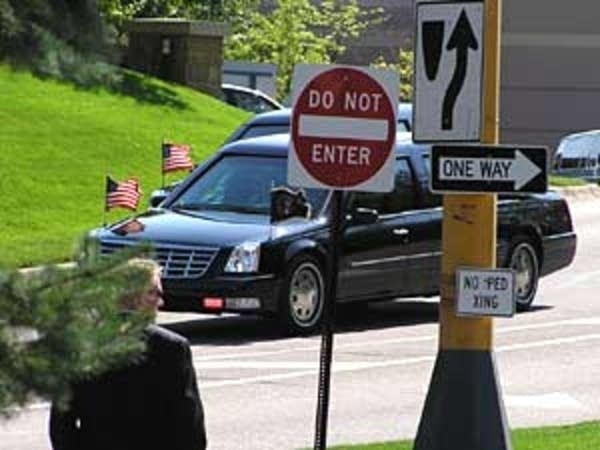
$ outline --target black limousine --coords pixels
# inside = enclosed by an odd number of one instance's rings
[[[329,191],[308,188],[305,193],[310,206],[308,217],[293,217],[274,223],[271,219],[271,190],[286,183],[288,133],[237,141],[225,146],[174,189],[160,206],[135,217],[92,232],[104,254],[144,241],[151,241],[156,258],[162,266],[166,308],[172,310],[251,313],[277,317],[286,331],[299,334],[313,332],[321,321],[326,280],[324,274],[329,232]],[[340,264],[338,302],[360,302],[412,296],[433,296],[439,292],[442,207],[440,196],[431,193],[428,187],[429,147],[413,144],[408,133],[399,133],[396,147],[395,189],[390,193],[353,192],[344,194],[346,220]],[[576,240],[567,203],[556,193],[500,197],[498,204],[498,267],[513,267],[517,273],[517,306],[521,311],[530,307],[535,295],[539,277],[568,266],[575,256]]]

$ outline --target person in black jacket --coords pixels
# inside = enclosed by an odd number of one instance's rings
[[[146,328],[147,348],[141,361],[122,369],[105,373],[91,380],[78,383],[73,387],[73,394],[67,409],[61,409],[53,403],[50,416],[50,439],[55,450],[205,450],[207,444],[203,409],[198,389],[188,340],[178,335],[153,324]],[[124,309],[141,308],[155,313],[162,304],[162,292],[159,267],[151,260],[134,259],[127,263],[148,268],[148,273],[152,278],[152,290],[131,298],[123,298]]]

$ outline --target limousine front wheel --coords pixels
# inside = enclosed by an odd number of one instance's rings
[[[515,239],[511,249],[508,267],[513,269],[516,274],[516,307],[518,311],[524,311],[529,309],[534,299],[537,289],[539,277],[539,260],[538,255],[532,243],[527,238]]]
[[[325,288],[324,280],[319,262],[311,256],[305,255],[296,258],[292,261],[286,275],[280,301],[280,321],[285,331],[292,334],[310,334],[318,329],[323,315]]]

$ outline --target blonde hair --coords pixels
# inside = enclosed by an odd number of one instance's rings
[[[155,275],[161,273],[161,266],[153,260],[148,258],[135,257],[130,259],[118,268],[117,270],[122,271],[126,276],[143,278],[145,282],[142,288],[133,290],[129,289],[126,289],[120,299],[121,308],[133,310],[139,308],[141,298],[151,284]]]

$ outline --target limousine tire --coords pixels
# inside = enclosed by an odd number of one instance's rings
[[[313,333],[319,329],[323,314],[325,291],[325,283],[321,266],[317,259],[309,255],[300,255],[292,260],[286,274],[279,303],[279,320],[284,332],[293,335],[304,335]]]
[[[525,236],[518,236],[513,240],[509,254],[508,267],[516,271],[516,278],[515,282],[516,306],[517,311],[526,311],[530,308],[535,296],[537,290],[539,278],[539,256],[531,239]]]

